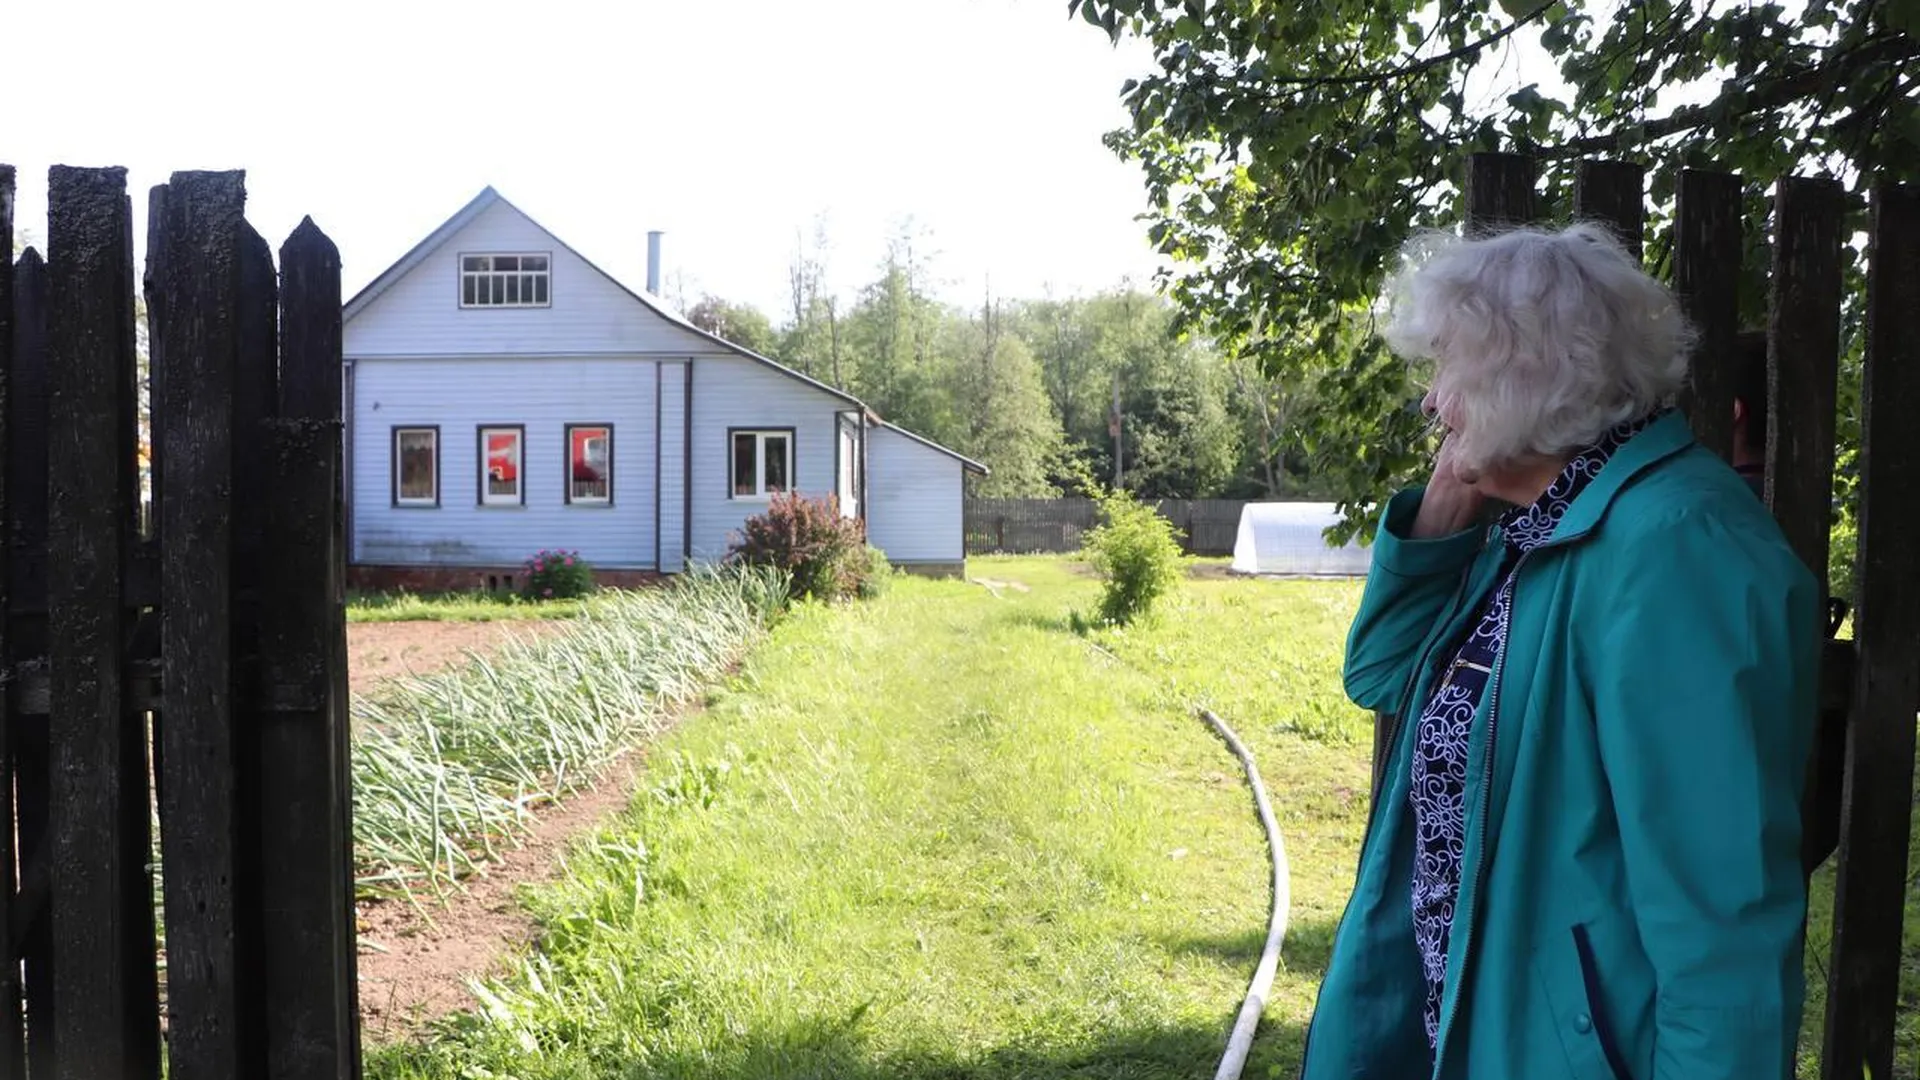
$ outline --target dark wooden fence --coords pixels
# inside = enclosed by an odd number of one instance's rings
[[[265,1076],[341,1080],[359,1075],[352,892],[340,476],[341,298],[337,249],[309,220],[281,248],[278,275],[266,242],[244,221],[242,173],[180,173],[151,193],[145,286],[150,332],[151,512],[143,512],[137,451],[139,408],[132,217],[124,170],[56,167],[49,173],[47,258],[31,250],[12,263],[14,170],[0,168],[0,359],[0,781],[0,921],[18,963],[0,964],[0,1078],[159,1078],[210,1080]],[[155,920],[156,852],[165,916]]]
[[[1906,894],[1920,682],[1920,519],[1920,233],[1920,186],[1884,183],[1872,187],[1867,221],[1866,337],[1854,639],[1829,642],[1822,677],[1822,718],[1805,801],[1810,866],[1837,844],[1837,886],[1820,1077],[1829,1080],[1892,1076]],[[1774,185],[1768,333],[1769,411],[1766,483],[1768,502],[1790,541],[1823,585],[1827,581],[1846,236],[1854,232],[1843,188],[1832,180],[1790,177]],[[1673,282],[1700,334],[1686,407],[1699,440],[1725,455],[1731,447],[1744,230],[1765,225],[1743,221],[1746,182],[1736,175],[1686,168],[1679,176],[1673,236]],[[1536,161],[1523,155],[1477,154],[1470,157],[1465,191],[1468,229],[1483,231],[1537,220]],[[1640,165],[1582,161],[1574,178],[1574,217],[1610,223],[1637,253],[1644,246],[1644,174]],[[1376,739],[1376,785],[1382,747]]]
[[[964,505],[965,550],[969,554],[1008,553],[1068,553],[1080,550],[1082,534],[1098,523],[1095,502],[1085,497],[1059,498],[969,498]],[[1214,556],[1232,554],[1244,500],[1158,500],[1155,508],[1180,530],[1183,546],[1188,554]]]

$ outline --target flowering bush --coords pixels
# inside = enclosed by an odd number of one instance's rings
[[[835,497],[812,499],[793,492],[776,495],[765,512],[748,520],[734,538],[728,559],[750,565],[772,566],[785,572],[791,581],[790,594],[797,598],[836,600],[861,595],[872,570],[862,522],[842,516]]]
[[[562,550],[543,550],[524,563],[525,573],[523,595],[530,600],[565,599],[576,598],[592,592],[595,586],[591,567],[576,551]]]

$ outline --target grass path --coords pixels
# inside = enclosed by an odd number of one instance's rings
[[[619,823],[572,851],[565,879],[524,897],[544,927],[543,948],[480,993],[485,1007],[426,1042],[376,1052],[369,1075],[393,1078],[508,1077],[907,1078],[1099,1077],[1108,1080],[1209,1076],[1263,938],[1268,898],[1263,840],[1230,754],[1190,713],[1198,700],[1225,714],[1253,749],[1273,792],[1295,872],[1293,925],[1275,998],[1246,1076],[1291,1072],[1365,816],[1365,718],[1338,695],[1338,646],[1358,591],[1350,584],[1194,580],[1155,626],[1098,637],[1114,660],[1066,630],[1067,611],[1091,606],[1094,585],[1058,560],[979,559],[974,574],[1029,586],[992,592],[970,583],[902,580],[884,600],[852,608],[806,610],[779,628],[703,713],[664,739],[652,755],[647,787]]]

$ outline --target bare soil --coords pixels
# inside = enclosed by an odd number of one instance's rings
[[[350,623],[348,629],[350,683],[353,693],[365,693],[382,680],[403,676],[427,674],[464,661],[469,653],[493,651],[511,639],[555,633],[566,624],[562,621],[516,620],[487,622],[421,621]]]
[[[466,980],[494,973],[534,944],[537,928],[515,900],[518,888],[553,881],[563,871],[561,857],[569,841],[594,829],[627,807],[641,758],[635,753],[609,771],[595,787],[540,812],[522,844],[442,903],[423,898],[420,909],[403,901],[362,902],[359,906],[359,995],[364,1037],[372,1044],[388,1043],[418,1032],[427,1022],[474,1005]]]
[[[359,939],[359,993],[364,1037],[372,1044],[390,1042],[418,1032],[425,1023],[474,1004],[466,980],[494,972],[534,943],[536,928],[516,902],[516,889],[552,880],[562,871],[560,857],[569,841],[601,824],[626,806],[642,758],[635,752],[611,769],[595,786],[540,811],[519,846],[443,900],[423,896],[417,906],[404,900],[363,901],[357,906]],[[515,637],[557,632],[564,622],[444,622],[351,623],[348,630],[351,687],[357,695],[397,676],[422,675],[465,661],[469,654],[490,652]]]

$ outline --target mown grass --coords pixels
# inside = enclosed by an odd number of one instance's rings
[[[420,1042],[376,1051],[369,1075],[388,1078],[698,1077],[725,1080],[1056,1077],[1161,1078],[1210,1076],[1264,938],[1269,898],[1265,847],[1233,758],[1191,713],[1197,701],[1221,711],[1253,748],[1272,791],[1292,858],[1294,906],[1284,968],[1246,1076],[1290,1075],[1351,871],[1366,804],[1366,718],[1339,698],[1338,644],[1358,593],[1353,584],[1193,580],[1156,621],[1086,640],[1067,630],[1068,611],[1093,607],[1094,583],[1062,560],[979,559],[972,572],[1026,589],[904,579],[880,602],[836,609],[804,608],[762,644],[701,715],[662,738],[646,787],[619,823],[572,849],[563,881],[525,893],[542,927],[541,948],[478,990],[481,1008]]]
[[[883,602],[845,609],[808,608],[776,631],[696,719],[662,740],[646,788],[620,823],[573,849],[565,881],[525,894],[543,929],[542,947],[478,989],[478,1011],[442,1027],[427,1041],[374,1051],[368,1075],[387,1080],[596,1077],[843,1078],[850,1080],[1209,1077],[1265,933],[1265,851],[1231,757],[1189,714],[1201,702],[1226,715],[1255,752],[1275,801],[1292,863],[1294,904],[1283,966],[1246,1077],[1291,1076],[1353,866],[1366,808],[1368,724],[1338,693],[1338,651],[1359,590],[1353,583],[1236,581],[1203,564],[1162,616],[1141,627],[1075,638],[1067,612],[1093,608],[1094,583],[1064,559],[974,559],[973,575],[1026,588],[903,579]],[[1813,882],[1801,1075],[1816,1075],[1834,880],[1829,866]],[[1911,1077],[1920,1049],[1920,910],[1910,902],[1895,1077]]]
[[[562,619],[579,616],[589,602],[584,599],[552,600],[530,600],[515,594],[478,592],[424,593],[374,591],[353,593],[348,597],[347,614],[349,622],[447,621],[456,622]]]

